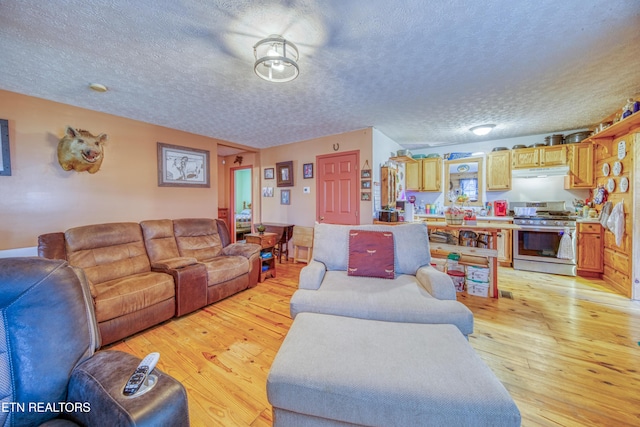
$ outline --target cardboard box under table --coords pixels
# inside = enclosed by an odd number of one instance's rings
[[[520,426],[520,412],[505,388],[475,352],[456,326],[444,324],[421,324],[386,322],[312,313],[298,313],[272,365],[267,382],[267,396],[273,407],[274,426],[453,426],[457,425],[490,426]]]

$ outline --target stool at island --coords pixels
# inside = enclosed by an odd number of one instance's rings
[[[267,382],[267,397],[273,408],[274,426],[427,426],[519,426],[521,421],[520,412],[505,388],[475,352],[457,327],[447,324],[421,324],[386,322],[312,313],[298,313],[272,365]]]

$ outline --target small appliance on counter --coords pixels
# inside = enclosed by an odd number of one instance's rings
[[[497,216],[506,216],[508,211],[508,204],[507,200],[497,200],[493,202],[494,210],[494,215]]]
[[[378,217],[379,221],[386,222],[398,222],[398,211],[392,210],[381,210]]]

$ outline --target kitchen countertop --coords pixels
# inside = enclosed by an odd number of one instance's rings
[[[513,221],[513,217],[509,216],[476,216],[477,221]],[[444,215],[430,214],[414,214],[414,218],[439,219],[444,219],[445,217]]]
[[[600,223],[600,219],[598,218],[578,218],[577,217],[576,222],[581,223]]]

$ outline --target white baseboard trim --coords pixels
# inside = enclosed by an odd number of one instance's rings
[[[34,256],[38,256],[37,247],[27,247],[25,248],[21,248],[4,250],[0,250],[0,258],[24,257]]]

